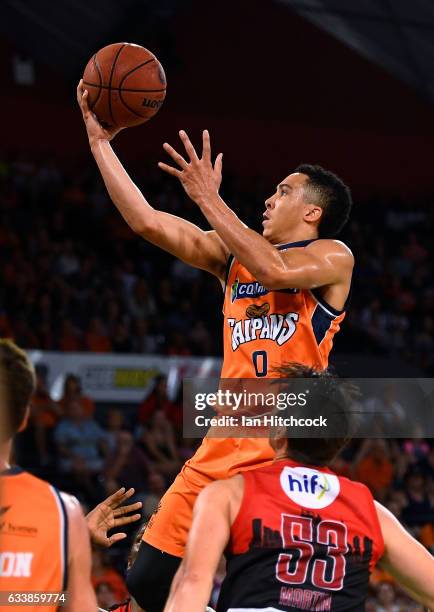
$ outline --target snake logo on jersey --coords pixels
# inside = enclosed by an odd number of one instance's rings
[[[285,314],[275,313],[267,315],[270,308],[270,304],[266,302],[262,305],[252,304],[248,306],[245,313],[247,318],[239,320],[228,318],[228,323],[232,330],[232,350],[235,351],[242,344],[260,339],[270,339],[281,346],[287,342],[295,332],[296,326],[299,316],[297,312],[290,312]]]
[[[222,378],[274,377],[273,369],[285,362],[299,362],[321,369],[327,367],[329,353],[332,347],[333,337],[345,315],[344,311],[338,311],[329,305],[314,291],[293,288],[274,290],[266,289],[252,276],[250,272],[235,259],[229,258],[224,301],[224,359],[222,373]],[[308,240],[279,246],[279,250],[304,247],[312,241]]]

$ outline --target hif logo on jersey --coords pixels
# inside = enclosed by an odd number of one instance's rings
[[[294,502],[300,506],[312,509],[319,509],[324,508],[333,503],[339,494],[340,490],[340,484],[337,476],[306,467],[287,467],[282,470],[280,477],[281,486],[286,495]]]

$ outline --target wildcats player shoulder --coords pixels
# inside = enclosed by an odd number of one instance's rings
[[[285,362],[300,362],[314,367],[323,368],[327,366],[329,352],[332,347],[333,337],[345,315],[344,311],[338,311],[325,302],[314,290],[291,288],[275,290],[268,290],[259,283],[243,265],[231,256],[228,265],[228,270],[224,301],[224,359],[222,378],[274,377],[273,369]],[[302,241],[276,247],[280,250],[308,245],[311,241]]]

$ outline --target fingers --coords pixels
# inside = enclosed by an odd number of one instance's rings
[[[221,153],[219,153],[216,159],[214,167],[214,170],[218,175],[221,179],[222,171],[222,162],[223,154]]]
[[[83,117],[87,117],[90,111],[88,103],[88,91],[84,87],[83,80],[81,79],[77,87],[77,100],[82,112]]]
[[[198,157],[196,152],[187,134],[184,130],[180,130],[179,134],[182,141],[184,145],[186,151],[189,157],[191,162],[196,161],[198,161]]]
[[[82,94],[81,103],[81,107],[83,112],[86,117],[90,112],[88,101],[88,90],[84,90]]]
[[[123,486],[120,489],[106,499],[105,502],[111,509],[115,509],[129,499],[135,492],[134,488],[130,488],[127,492]]]
[[[168,143],[164,143],[163,146],[164,149],[172,158],[182,169],[187,169],[188,165],[187,161]]]
[[[79,105],[81,105],[82,91],[82,86],[83,82],[81,78],[78,84],[76,92],[77,92],[77,101]]]
[[[205,161],[211,163],[211,151],[210,138],[208,130],[204,130],[203,133],[203,140],[202,159]]]
[[[126,538],[127,536],[125,533],[122,532],[114,534],[113,535],[106,539],[106,546],[109,547],[113,545],[113,544]]]
[[[122,487],[114,493],[105,500],[105,503],[111,508],[115,508],[120,504],[125,492],[125,489],[126,488]]]
[[[113,513],[115,517],[121,516],[130,512],[137,511],[135,510],[140,510],[142,506],[142,502],[139,501],[129,505],[119,507],[115,509]]]
[[[182,172],[162,162],[158,162],[158,166],[164,171],[171,175],[176,177],[179,178],[182,176]]]
[[[137,513],[129,516],[124,516],[117,518],[114,519],[113,528],[117,528],[140,520],[141,518],[141,514]]]

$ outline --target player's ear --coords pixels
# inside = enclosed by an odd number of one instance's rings
[[[28,405],[22,422],[17,431],[17,433],[19,433],[25,430],[27,426],[30,414],[30,405]]]
[[[311,204],[309,204],[309,205],[305,207],[304,216],[304,220],[309,223],[318,223],[320,220],[323,213],[323,209],[319,206]]]
[[[277,455],[286,450],[287,442],[286,431],[286,427],[282,426],[277,426],[272,428],[269,441],[271,446]]]

